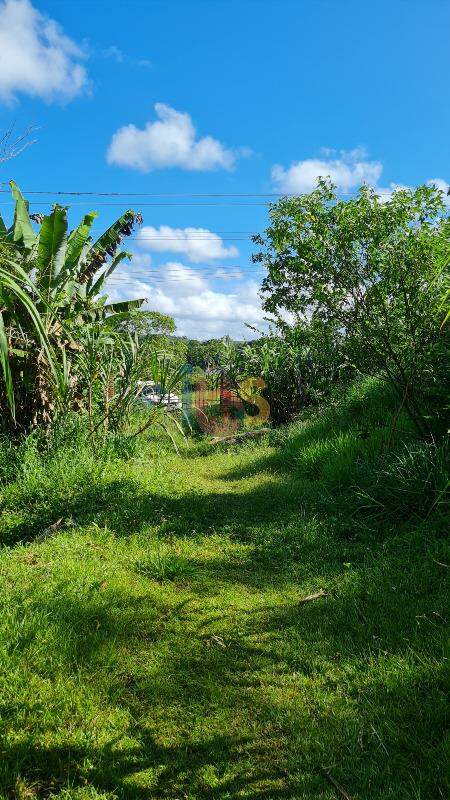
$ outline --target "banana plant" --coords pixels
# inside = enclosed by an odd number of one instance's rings
[[[11,263],[9,271],[5,266],[0,266],[0,365],[7,398],[12,418],[15,422],[15,404],[13,378],[10,362],[11,355],[20,358],[25,355],[24,351],[11,345],[10,335],[5,324],[5,317],[12,303],[15,305],[16,313],[20,311],[20,317],[28,319],[31,326],[34,330],[40,348],[45,352],[49,366],[55,378],[59,380],[61,376],[37,307],[26,290],[27,286],[33,288],[33,294],[38,293],[26,274],[22,272],[17,265]]]
[[[77,339],[84,326],[97,322],[101,324],[121,321],[142,305],[145,298],[111,304],[103,293],[107,279],[130,253],[118,250],[123,238],[132,232],[134,225],[142,222],[141,216],[129,209],[95,241],[91,234],[96,212],[87,213],[78,226],[69,233],[66,207],[55,204],[48,215],[30,214],[28,202],[12,180],[10,184],[15,204],[14,216],[11,226],[7,227],[0,215],[0,245],[9,258],[2,259],[2,275],[0,279],[0,367],[6,391],[7,404],[14,418],[16,407],[14,393],[18,391],[25,397],[23,427],[29,425],[32,405],[42,406],[47,422],[55,412],[56,404],[50,397],[62,390],[61,376],[67,373],[67,353],[78,349]],[[58,361],[61,369],[54,369]]]

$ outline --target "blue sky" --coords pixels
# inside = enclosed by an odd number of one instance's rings
[[[439,180],[444,189],[450,179],[450,2],[446,0],[372,2],[304,0],[141,0],[77,0],[0,0],[0,129],[15,122],[18,131],[31,123],[39,126],[36,143],[14,160],[0,166],[0,182],[13,177],[24,189],[51,192],[35,199],[35,210],[49,208],[55,190],[161,194],[169,197],[70,197],[72,223],[85,211],[97,208],[102,229],[129,206],[142,210],[145,224],[138,239],[128,242],[137,255],[110,287],[114,297],[148,296],[150,307],[175,315],[180,333],[203,338],[220,335],[252,336],[243,323],[265,326],[257,293],[261,276],[251,264],[249,234],[265,227],[267,197],[182,197],[199,194],[254,194],[305,191],[313,186],[318,174],[331,174],[343,193],[352,193],[363,180],[389,192],[393,187]],[[2,212],[9,214],[8,198],[2,194]]]

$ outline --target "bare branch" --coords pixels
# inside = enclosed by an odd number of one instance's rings
[[[16,157],[27,148],[35,143],[38,140],[30,138],[33,132],[39,129],[34,125],[27,126],[23,133],[15,137],[14,136],[14,124],[0,136],[0,164]]]

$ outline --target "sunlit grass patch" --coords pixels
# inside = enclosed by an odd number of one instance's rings
[[[4,548],[0,560],[0,799],[53,798],[60,800],[264,799],[332,800],[335,795],[321,769],[324,764],[351,796],[373,800],[427,800],[445,795],[444,733],[446,708],[444,674],[447,563],[445,500],[436,493],[445,470],[443,459],[415,442],[403,420],[391,434],[392,418],[382,414],[382,397],[376,393],[372,410],[370,385],[337,404],[326,419],[313,413],[260,445],[216,452],[194,445],[179,456],[164,448],[155,455],[154,443],[128,459],[111,458],[101,466],[63,454],[23,456],[25,465],[16,483],[2,484]],[[361,423],[363,406],[374,423],[366,435]],[[378,501],[368,510],[367,494]]]

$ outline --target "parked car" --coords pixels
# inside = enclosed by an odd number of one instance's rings
[[[157,405],[161,405],[171,410],[177,410],[182,408],[182,402],[180,397],[176,394],[172,393],[163,396],[161,387],[152,381],[139,381],[137,387],[136,400],[145,404],[153,406]]]

